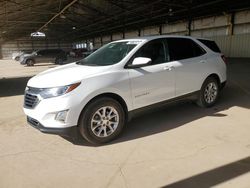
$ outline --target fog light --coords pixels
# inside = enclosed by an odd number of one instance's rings
[[[68,110],[63,110],[65,111],[61,111],[56,114],[55,119],[55,120],[63,122],[65,122],[67,115]]]

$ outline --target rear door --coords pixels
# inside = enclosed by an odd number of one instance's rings
[[[49,49],[48,61],[53,62],[55,62],[56,58],[59,56],[60,52],[59,50],[55,49],[51,49],[50,51]]]
[[[41,50],[37,52],[36,61],[38,63],[47,63],[51,62],[50,54],[50,50]]]
[[[191,93],[200,90],[203,80],[206,75],[207,60],[206,59],[206,51],[201,47],[194,41],[192,39],[186,38],[179,38],[175,37],[177,38],[168,38],[167,40],[170,57],[170,61],[175,62],[175,68],[176,78],[175,76],[176,84],[176,96],[179,96]]]

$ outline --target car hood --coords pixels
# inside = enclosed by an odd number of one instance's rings
[[[15,56],[21,55],[20,54],[22,53],[18,52],[16,52],[12,53],[13,58]]]
[[[102,73],[110,68],[110,66],[89,66],[79,65],[75,63],[71,63],[71,64],[66,65],[50,69],[40,73],[29,80],[28,84],[27,85],[31,87],[40,88],[46,88],[62,86],[69,85],[80,81],[90,76],[95,74]]]

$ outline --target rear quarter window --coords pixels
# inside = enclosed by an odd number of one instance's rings
[[[217,53],[221,53],[221,51],[216,43],[213,41],[202,39],[197,39],[211,50]]]

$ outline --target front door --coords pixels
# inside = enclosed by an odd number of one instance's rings
[[[147,66],[139,68],[132,68],[128,69],[130,78],[130,82],[132,91],[133,104],[135,109],[156,103],[175,97],[175,80],[174,65],[169,61],[168,57],[169,57],[166,53],[166,47],[163,39],[156,39],[145,44],[142,48],[138,50],[130,61],[131,63],[135,57],[144,57],[151,58],[152,63]]]

